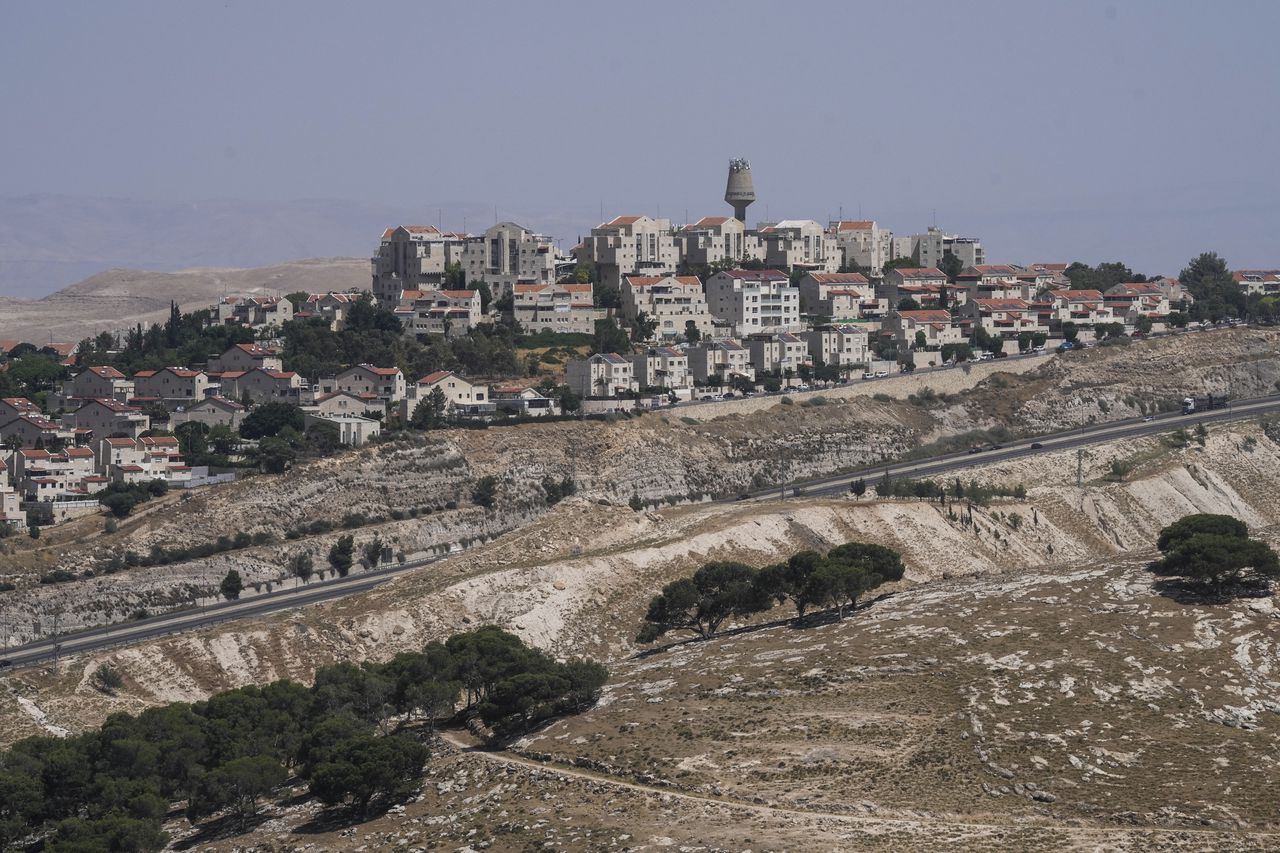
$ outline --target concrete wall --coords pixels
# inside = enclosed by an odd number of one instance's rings
[[[937,370],[919,371],[909,374],[899,374],[879,380],[852,380],[846,385],[789,395],[797,402],[810,397],[820,395],[832,399],[867,397],[876,394],[885,394],[898,399],[904,399],[926,387],[940,393],[956,393],[973,388],[981,381],[994,373],[1023,374],[1035,369],[1054,355],[1047,354],[1014,359],[1005,359]],[[779,404],[780,398],[775,395],[741,399],[682,405],[676,411],[680,416],[705,421],[729,414],[743,414],[765,410]]]

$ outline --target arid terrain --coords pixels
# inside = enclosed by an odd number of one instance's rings
[[[0,339],[27,341],[38,345],[52,341],[74,342],[101,332],[166,320],[172,299],[184,312],[209,307],[224,296],[253,295],[283,295],[300,290],[311,292],[342,291],[369,286],[369,261],[356,258],[320,258],[250,269],[202,268],[169,273],[128,269],[110,269],[37,300],[0,296]]]
[[[1270,596],[1209,604],[1145,572],[1159,528],[1189,512],[1230,512],[1274,544],[1280,522],[1280,432],[1255,420],[1210,426],[1203,445],[1154,436],[978,467],[964,477],[1025,488],[1027,497],[974,506],[852,496],[628,508],[628,497],[735,491],[770,473],[777,440],[808,450],[791,461],[804,475],[823,473],[999,424],[1036,431],[1156,408],[1176,390],[1230,383],[1241,394],[1267,393],[1278,378],[1273,335],[1248,332],[1088,352],[1069,374],[1056,359],[1019,376],[997,371],[943,397],[884,383],[873,397],[854,395],[686,421],[677,416],[441,434],[426,443],[385,445],[282,478],[252,480],[155,510],[115,535],[136,543],[206,536],[234,518],[243,530],[282,530],[309,518],[458,501],[461,508],[360,529],[357,539],[378,532],[406,551],[484,530],[468,550],[370,591],[324,605],[73,658],[6,676],[0,706],[5,741],[37,732],[79,731],[115,711],[204,697],[216,689],[286,677],[307,681],[317,666],[339,660],[380,660],[479,624],[497,623],[557,655],[588,654],[609,662],[611,679],[597,707],[554,723],[499,754],[472,750],[462,731],[438,745],[419,797],[358,825],[335,824],[304,796],[271,805],[248,835],[191,837],[183,820],[169,826],[179,850],[792,850],[1266,850],[1280,845],[1280,815],[1270,791],[1280,758],[1277,610]],[[736,558],[757,565],[853,539],[900,549],[908,574],[841,621],[822,617],[796,624],[784,606],[702,643],[672,635],[652,649],[633,642],[645,604],[661,585],[710,559]],[[137,569],[48,589],[34,586],[21,570],[32,551],[5,554],[24,622],[59,595],[71,613],[139,586],[237,566],[277,572],[291,549],[327,547],[328,533],[160,569]],[[468,482],[486,473],[501,473],[508,524],[466,502]],[[535,484],[545,473],[575,475],[580,493],[551,508],[539,501]],[[48,563],[87,562],[115,545],[103,538],[57,546]],[[108,698],[89,685],[89,674],[108,661],[125,677],[126,688]],[[1181,357],[1176,375],[1159,364]]]

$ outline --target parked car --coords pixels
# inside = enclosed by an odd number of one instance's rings
[[[967,452],[971,455],[979,453],[982,451],[982,448],[978,446],[971,446]]]
[[[1039,442],[1034,442],[1030,444],[1030,449],[1034,450],[1038,450],[1043,448],[1043,444]]]
[[[867,371],[862,374],[862,379],[866,380],[874,378],[875,374],[873,372]]]
[[[883,378],[889,375],[887,371],[876,371],[874,375],[877,378]]]
[[[1000,351],[994,354],[994,358],[1004,358],[1008,357],[1008,352]]]

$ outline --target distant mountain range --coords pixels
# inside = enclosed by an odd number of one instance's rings
[[[252,268],[284,263],[300,258],[371,257],[386,226],[410,223],[442,224],[447,228],[480,232],[493,223],[496,214],[559,239],[566,250],[594,223],[593,214],[500,210],[486,204],[456,202],[395,207],[337,200],[305,200],[275,203],[217,200],[190,203],[49,195],[0,198],[0,296],[38,298],[109,269],[172,271],[200,268]]]
[[[319,292],[369,286],[369,261],[363,258],[329,258],[305,260],[251,269],[198,269],[170,273],[129,269],[111,269],[40,299],[0,297],[0,339],[26,341],[37,344],[80,340],[104,330],[114,330],[140,323],[162,322],[168,315],[170,300],[176,301],[184,311],[208,307],[225,295],[256,294],[281,295],[300,290]]]

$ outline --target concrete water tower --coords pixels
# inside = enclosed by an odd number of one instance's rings
[[[751,166],[745,158],[738,158],[730,161],[726,190],[724,200],[733,207],[735,218],[746,224],[746,208],[756,200],[752,179]]]

